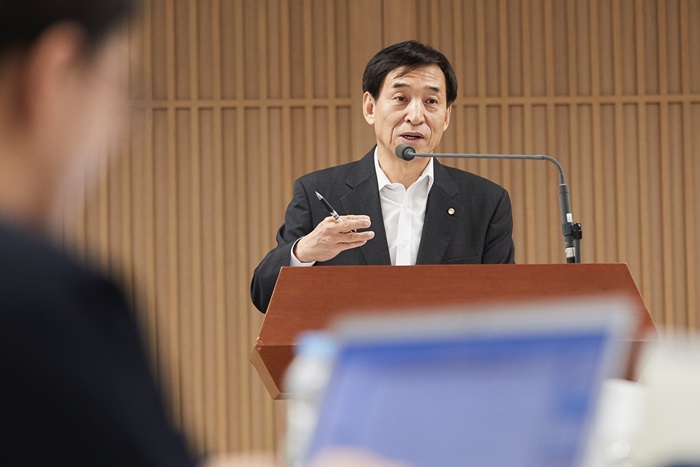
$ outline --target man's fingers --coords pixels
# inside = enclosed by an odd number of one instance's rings
[[[341,216],[342,225],[344,226],[343,232],[348,232],[354,230],[360,229],[367,228],[371,226],[371,222],[369,216],[350,215],[346,216]]]
[[[360,232],[354,232],[352,231],[344,234],[341,234],[341,238],[338,244],[341,245],[352,245],[357,243],[361,243],[363,244],[370,239],[374,238],[374,231]],[[362,246],[360,245],[354,245],[357,246]]]
[[[343,251],[363,246],[365,244],[374,237],[374,232],[370,231],[366,232],[351,232],[344,235],[347,241],[342,242],[338,243],[339,251]]]
[[[322,223],[323,224],[332,227],[339,227],[343,232],[358,229],[368,228],[371,224],[370,218],[367,216],[347,215],[349,216],[340,216],[340,218],[336,220],[331,216],[326,217]]]

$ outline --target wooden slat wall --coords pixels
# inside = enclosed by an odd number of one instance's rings
[[[694,200],[700,196],[700,127],[700,0],[147,0],[142,23],[132,25],[130,85],[135,115],[121,156],[103,169],[104,181],[80,203],[83,215],[65,227],[80,256],[91,250],[123,282],[141,308],[158,375],[167,387],[174,417],[192,433],[196,450],[233,451],[278,449],[284,422],[282,403],[272,403],[247,359],[263,317],[249,303],[248,287],[253,268],[272,245],[296,177],[312,170],[360,158],[373,144],[373,133],[361,117],[361,75],[366,61],[383,46],[412,37],[438,47],[451,58],[461,83],[451,126],[440,149],[446,152],[546,153],[560,159],[571,187],[574,217],[584,225],[583,258],[584,262],[627,261],[657,323],[695,329],[698,318],[700,209]],[[555,169],[540,162],[461,161],[456,165],[490,178],[510,189],[513,205],[518,263],[563,262]]]

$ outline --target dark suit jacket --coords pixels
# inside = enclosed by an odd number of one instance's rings
[[[161,395],[153,379],[134,318],[122,294],[112,282],[75,262],[44,239],[0,222],[0,402],[0,465],[141,466],[192,466],[195,462],[189,453],[182,437],[171,425],[165,412]]]
[[[489,180],[461,170],[445,166],[434,160],[434,183],[429,193],[422,235],[416,264],[453,264],[514,263],[514,247],[512,239],[512,216],[510,200],[507,191]],[[345,251],[328,261],[316,265],[390,265],[390,258],[383,220],[373,156],[374,148],[359,161],[310,173],[295,181],[293,198],[286,211],[284,224],[277,233],[277,247],[269,252],[254,271],[251,287],[252,301],[260,311],[266,312],[281,266],[289,266],[291,248],[296,240],[312,231],[329,213],[317,199],[313,191],[320,192],[340,214],[362,214],[370,216],[375,237],[361,247]],[[451,207],[455,213],[448,214]]]

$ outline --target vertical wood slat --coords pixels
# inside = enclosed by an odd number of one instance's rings
[[[579,137],[580,127],[579,129],[578,108],[577,104],[573,103],[569,105],[568,113],[569,115],[569,158],[571,169],[573,175],[569,184],[573,191],[582,186],[582,183],[577,183],[581,176],[582,168]],[[568,92],[570,96],[578,96],[578,84],[576,64],[573,59],[576,55],[576,30],[575,1],[569,0],[566,3],[566,14],[568,30],[567,35],[568,66],[567,70],[568,74]],[[585,215],[584,210],[576,208],[576,206],[583,206],[579,198],[572,198],[572,213],[577,212]],[[588,251],[586,247],[582,246],[581,262],[591,261],[592,254],[582,255]]]
[[[637,131],[639,154],[639,191],[638,196],[640,204],[640,224],[637,229],[641,234],[641,243],[640,262],[642,274],[641,287],[646,293],[644,298],[650,303],[654,297],[651,271],[654,266],[649,258],[651,245],[649,230],[651,226],[649,213],[650,209],[649,200],[649,187],[648,148],[646,137],[647,114],[645,103],[639,103],[637,111]],[[635,28],[635,42],[634,47],[637,64],[636,71],[636,93],[641,94],[646,90],[644,48],[644,6],[642,0],[636,0],[634,8]]]
[[[247,365],[241,363],[238,367],[237,378],[230,382],[231,386],[240,388],[238,403],[239,411],[233,415],[238,417],[240,425],[237,431],[238,439],[234,441],[234,445],[238,445],[241,450],[248,450],[252,449],[251,430],[254,410],[250,403],[252,390],[251,373]],[[247,204],[245,200],[247,189],[247,169],[245,155],[245,108],[240,107],[236,109],[236,145],[235,174],[236,172],[237,225],[242,226],[246,225],[247,219]],[[236,40],[234,45],[236,58],[236,90],[235,94],[238,100],[245,101],[244,72],[245,67],[244,14],[243,2],[236,2],[235,21]],[[248,237],[245,229],[236,236],[236,256],[240,259],[236,266],[237,290],[237,297],[236,310],[245,309],[245,294],[247,288],[241,279],[247,275],[248,254]],[[248,354],[250,350],[248,333],[252,320],[250,314],[240,313],[238,331],[231,334],[231,339],[239,343],[237,355],[240,357]]]
[[[200,108],[189,108],[190,155],[188,168],[191,188],[189,195],[190,203],[189,221],[192,234],[189,245],[191,251],[192,309],[188,325],[191,346],[190,369],[192,396],[192,421],[200,435],[195,441],[199,452],[207,449],[205,437],[206,427],[204,404],[204,359],[203,316],[206,312],[203,305],[202,278],[202,219],[201,204],[202,200],[201,187],[200,140]],[[189,74],[189,98],[196,101],[199,97],[199,74],[200,64],[198,50],[199,37],[198,32],[198,13],[196,0],[189,0],[188,7],[189,55],[190,59]]]
[[[629,250],[627,246],[627,205],[626,169],[624,156],[625,150],[623,118],[624,120],[623,105],[617,101],[614,105],[615,111],[615,179],[617,192],[615,207],[618,214],[616,218],[617,240],[617,250],[620,261],[626,262],[629,256]],[[619,98],[623,94],[622,73],[622,49],[620,0],[616,0],[612,2],[613,60],[613,76],[614,95]]]
[[[553,101],[556,94],[556,86],[554,60],[555,54],[554,49],[553,0],[544,0],[545,49],[545,68],[547,107],[547,124],[546,129],[547,139],[546,143],[547,153],[554,156],[556,158],[561,159],[557,152],[556,119],[556,107]],[[549,261],[555,262],[554,258],[558,257],[555,252],[562,243],[555,241],[555,236],[550,236],[550,250]]]
[[[163,337],[168,349],[169,361],[167,373],[175,390],[177,416],[185,426],[191,425],[187,418],[190,411],[184,410],[191,398],[182,383],[182,374],[189,366],[181,359],[180,344],[182,337],[180,330],[181,309],[178,291],[179,287],[178,248],[179,237],[177,203],[179,196],[178,191],[176,141],[176,117],[174,108],[168,108],[167,113],[166,137],[167,159],[167,173],[166,177],[168,200],[167,206],[159,206],[167,212],[168,231],[174,233],[167,238],[167,254],[165,266],[158,264],[157,257],[155,262],[158,269],[167,268],[167,294],[156,294],[168,297],[163,301],[168,304],[168,309],[158,309],[159,323],[163,323],[167,331]],[[166,46],[165,54],[166,62],[166,87],[165,94],[169,100],[176,99],[176,76],[175,19],[174,4],[165,2]],[[154,231],[154,251],[157,251],[157,245],[161,242]],[[157,176],[154,172],[154,187],[157,186]]]
[[[605,219],[604,215],[605,211],[604,206],[606,193],[605,189],[603,167],[603,155],[601,109],[601,103],[596,103],[592,105],[593,113],[592,117],[593,149],[593,184],[595,196],[594,201],[594,218],[595,261],[603,261],[604,255],[605,238],[604,231]],[[592,0],[589,7],[591,33],[589,34],[591,55],[591,96],[600,96],[600,68],[599,40],[598,21],[598,3]]]
[[[464,51],[463,47],[464,41],[464,33],[461,24],[463,19],[462,2],[453,2],[452,6],[453,30],[455,31],[452,44],[455,57],[464,57]],[[454,128],[458,122],[463,126],[469,124],[466,120],[466,108],[462,105],[452,105],[452,109],[450,126]],[[466,131],[456,131],[456,142],[458,150],[466,147]],[[452,63],[458,79],[466,76],[464,66],[461,59]],[[463,86],[457,98],[459,99],[465,95]]]
[[[382,47],[383,35],[383,4],[374,0],[353,0],[348,2],[348,27],[352,37],[350,41],[351,46],[350,51],[349,72],[351,76],[355,76],[357,84],[351,89],[358,89],[364,67],[373,54]],[[353,158],[367,150],[367,142],[373,134],[371,127],[364,122],[362,107],[362,96],[358,96],[352,100],[351,109],[354,118],[351,122],[350,134],[351,138],[350,145]]]
[[[328,37],[326,52],[325,62],[328,69],[327,92],[328,99],[337,95],[336,59],[335,61],[337,42],[335,24],[335,13],[334,2],[327,2],[326,6],[325,27],[326,33]],[[327,160],[329,165],[337,165],[339,161],[338,156],[338,146],[334,143],[338,141],[338,128],[337,117],[338,109],[336,105],[331,104],[329,107],[328,122],[328,139],[330,143],[328,150],[329,154]]]
[[[277,449],[280,407],[272,405],[247,360],[261,318],[248,302],[249,278],[261,252],[268,248],[284,207],[270,188],[281,175],[283,197],[290,197],[295,166],[310,171],[339,161],[338,146],[332,146],[344,133],[351,134],[352,158],[357,160],[373,142],[361,118],[360,95],[353,92],[351,128],[344,128],[337,99],[342,75],[359,79],[371,45],[406,30],[401,17],[380,13],[369,33],[366,26],[366,11],[399,11],[402,2],[363,3],[363,7],[330,2],[321,16],[311,12],[322,0],[281,1],[279,10],[256,2],[211,0],[212,30],[203,31],[198,1],[189,0],[186,21],[175,22],[175,0],[148,1],[144,11],[142,84],[143,101],[134,104],[144,116],[143,127],[134,127],[129,157],[107,171],[107,185],[99,187],[80,222],[64,225],[78,229],[79,252],[93,242],[100,257],[112,267],[112,252],[126,254],[127,275],[132,268],[137,293],[141,290],[161,380],[168,385],[176,420],[194,433],[198,449],[246,451],[256,448]],[[461,152],[475,134],[478,150],[486,153],[496,143],[506,150],[522,147],[526,153],[545,146],[548,152],[561,157],[571,183],[575,213],[584,223],[584,260],[629,261],[648,304],[659,321],[697,327],[696,217],[694,181],[698,176],[695,128],[700,97],[690,86],[697,79],[691,66],[691,25],[698,23],[689,2],[591,0],[584,8],[575,1],[499,1],[495,8],[486,1],[432,0],[426,35],[440,48],[447,49],[460,77],[476,73],[476,96],[460,95],[448,136]],[[563,261],[560,236],[551,236],[553,219],[532,219],[530,212],[554,212],[550,189],[541,188],[539,169],[525,164],[522,176],[515,167],[478,162],[467,167],[503,183],[528,212],[518,229],[527,229],[516,245],[520,262],[532,262]],[[281,41],[281,99],[272,99],[266,77],[274,68],[265,57]],[[350,70],[339,57],[342,41],[335,25],[347,20],[351,50]],[[260,71],[260,94],[253,100],[245,92],[245,68]],[[305,77],[302,96],[292,100],[291,73],[293,62],[300,63]],[[543,11],[544,58],[534,55],[536,9]],[[223,101],[222,64],[230,53],[235,86]],[[317,60],[323,60],[328,74],[323,97],[315,95],[314,74],[318,72]],[[634,90],[624,90],[625,56],[634,56]],[[567,62],[564,95],[557,95],[555,63]],[[545,94],[533,96],[532,70],[544,69]],[[565,47],[555,47],[555,19],[563,11]],[[211,43],[212,67],[199,68],[197,51]],[[325,30],[328,40],[323,58],[313,56],[314,39]],[[474,10],[477,42],[464,32],[465,13]],[[608,132],[614,133],[614,162],[604,163]],[[461,61],[468,50],[476,51],[476,68],[466,71]],[[602,16],[611,13],[611,45],[604,41]],[[612,94],[600,89],[608,67],[612,67]],[[315,138],[329,138],[328,155],[317,153]],[[604,168],[614,166],[614,187],[605,187]],[[210,99],[199,95],[199,83],[214,83]],[[268,30],[272,16],[280,14],[279,36]],[[292,37],[302,37],[301,58],[290,45]],[[612,49],[612,64],[602,65],[603,46]],[[290,8],[303,7],[298,24],[291,23]],[[635,31],[629,38],[621,24],[632,17]],[[521,45],[511,37],[514,22],[522,29]],[[676,13],[680,19],[678,40],[670,31]],[[189,99],[177,95],[178,84],[187,82]],[[222,42],[222,28],[231,28],[232,43]],[[578,57],[577,40],[583,39],[587,57]],[[658,72],[658,94],[646,89]],[[412,1],[407,16],[414,19],[420,6]],[[508,57],[522,53],[522,68]],[[591,78],[590,95],[578,95]],[[515,81],[522,81],[522,95],[515,95]],[[674,67],[675,49],[680,50],[679,70]],[[602,248],[609,238],[615,239],[616,248]],[[686,257],[677,256],[678,244],[684,244]],[[680,83],[681,93],[671,92],[670,84]],[[281,155],[269,151],[281,140]],[[244,13],[254,12],[252,24],[245,21]],[[604,224],[613,211],[617,222]],[[683,206],[676,206],[677,195],[685,198]],[[649,26],[655,24],[657,39],[650,34]],[[255,155],[249,152],[251,142],[259,149]],[[657,46],[653,61],[646,52]],[[678,283],[688,284],[685,292],[678,291]],[[178,141],[188,141],[191,147],[179,147]],[[327,115],[322,127],[316,116]],[[639,167],[638,180],[629,179]],[[603,127],[612,118],[615,128]],[[556,120],[566,114],[563,127]],[[123,226],[110,225],[125,218]],[[558,146],[568,153],[555,154]],[[658,70],[648,69],[658,60]],[[225,10],[230,17],[216,17]],[[455,31],[447,40],[445,30]],[[485,30],[494,23],[498,30]]]
[[[665,322],[671,326],[675,326],[676,318],[674,312],[673,281],[673,253],[672,216],[671,189],[669,157],[662,157],[660,162],[662,222],[663,278],[664,289],[663,298]],[[660,95],[668,96],[668,75],[667,71],[668,59],[667,53],[668,49],[666,30],[666,6],[664,2],[659,2],[657,6],[658,40],[659,84]],[[670,154],[670,141],[668,123],[669,115],[667,102],[660,102],[661,115],[659,128],[662,154]]]
[[[259,112],[260,140],[260,178],[259,183],[260,189],[258,194],[263,212],[271,212],[271,199],[270,174],[272,164],[270,146],[270,107],[262,107]],[[268,35],[267,18],[267,2],[257,2],[258,22],[258,69],[261,76],[268,76],[269,71],[267,59],[269,45],[267,39]],[[262,407],[258,407],[260,412],[263,416],[264,421],[259,428],[254,426],[254,436],[258,437],[255,447],[269,446],[274,444],[274,415],[272,411],[272,405],[268,398],[262,398]],[[261,216],[261,232],[272,232],[272,224],[268,216]],[[263,81],[260,94],[263,99],[269,98],[269,87]],[[251,335],[256,332],[257,323],[252,322]],[[258,399],[265,395],[256,392]],[[306,75],[309,80],[312,73]]]
[[[508,95],[510,86],[509,45],[508,11],[507,4],[507,0],[499,0],[498,5],[498,38],[499,46],[498,50],[499,78],[499,96],[504,97]],[[509,107],[505,101],[498,107],[500,112],[500,138],[498,139],[500,148],[491,148],[490,151],[495,152],[507,152],[509,144],[510,122]],[[480,162],[480,168],[487,177],[491,177],[498,176],[490,172],[495,164],[502,165],[497,162],[490,162],[484,160]],[[530,241],[530,237],[526,235],[526,239]]]
[[[313,60],[312,13],[312,0],[304,0],[303,25],[303,37],[305,53],[304,56],[304,70],[305,80],[304,95],[306,99],[311,100],[314,98]],[[310,103],[305,106],[305,140],[307,144],[305,154],[305,171],[311,171],[314,165],[315,158],[314,137],[314,126],[313,105]]]
[[[692,131],[691,123],[692,119],[690,102],[686,101],[683,105],[683,157],[684,189],[685,247],[686,255],[684,259],[685,263],[687,306],[686,312],[688,327],[696,330],[698,326],[698,308],[696,287],[698,283],[696,270],[693,259],[696,253],[696,221],[693,208],[694,200],[692,187],[694,183],[693,150],[691,137]],[[681,32],[681,57],[682,89],[683,95],[690,95],[690,65],[689,24],[693,24],[689,15],[688,0],[681,0],[680,26]]]
[[[430,39],[433,44],[438,44],[440,41],[440,30],[441,32],[440,16],[439,11],[440,13],[441,4],[440,0],[431,0],[430,5],[430,23],[431,39]],[[402,1],[402,6],[404,3]],[[386,45],[391,45],[387,43]]]
[[[227,388],[228,376],[226,334],[227,314],[228,306],[225,293],[227,282],[225,259],[226,258],[225,225],[224,219],[225,213],[223,134],[222,109],[215,109],[213,135],[214,171],[214,194],[215,278],[215,328],[216,354],[215,399],[220,412],[216,417],[215,431],[212,436],[214,444],[214,451],[227,452],[231,450],[229,442],[229,430],[230,420],[227,415],[229,402]],[[221,44],[221,23],[215,19],[220,15],[221,7],[220,0],[213,0],[212,13],[211,45],[213,57],[213,100],[220,100],[222,95]]]
[[[282,171],[284,187],[282,191],[285,195],[289,196],[292,192],[292,187],[294,176],[292,169],[293,165],[292,158],[292,115],[290,106],[284,106],[282,118],[282,140],[283,144],[282,157]],[[291,96],[291,79],[290,72],[291,68],[289,47],[291,43],[290,28],[290,8],[289,4],[290,0],[281,0],[281,34],[282,46],[285,53],[282,54],[282,94],[284,99],[289,99]]]
[[[476,8],[477,26],[476,42],[477,54],[477,93],[480,102],[478,106],[478,150],[482,153],[488,153],[487,108],[485,101],[487,96],[486,53],[485,7],[484,3],[477,0]],[[481,160],[478,165],[479,169],[483,169],[483,165]]]
[[[529,8],[527,2],[522,5],[521,18],[522,37],[520,41],[523,67],[521,72],[522,76],[523,96],[528,97],[532,96],[531,39]],[[523,164],[525,184],[525,204],[533,206],[543,206],[539,203],[548,204],[544,198],[540,199],[535,193],[541,191],[536,187],[537,181],[537,174],[541,170],[545,171],[548,167],[536,167],[531,163]],[[524,141],[522,147],[526,154],[534,154],[534,136],[533,109],[531,103],[526,103],[523,108],[524,122]],[[536,217],[534,209],[529,211],[525,220],[526,230],[527,258],[535,258],[537,254],[537,224],[532,220]],[[513,152],[509,142],[503,146],[506,153]],[[504,177],[503,183],[509,186],[509,179]]]

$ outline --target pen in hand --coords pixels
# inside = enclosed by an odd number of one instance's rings
[[[341,218],[335,210],[330,204],[321,194],[316,191],[315,192],[315,193],[318,199],[326,208],[334,219],[339,222],[342,222]]]

